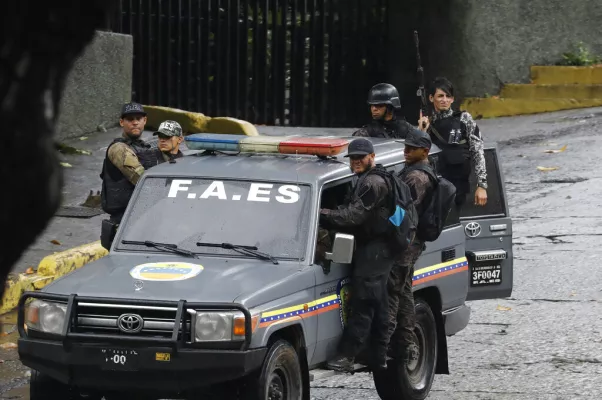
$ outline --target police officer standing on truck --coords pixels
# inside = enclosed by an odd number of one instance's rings
[[[102,180],[101,203],[103,210],[110,215],[110,219],[102,222],[101,244],[107,249],[122,218],[134,189],[135,185],[144,172],[145,168],[138,157],[148,152],[151,147],[140,138],[147,120],[146,113],[142,105],[134,102],[125,104],[122,108],[121,117],[119,122],[123,130],[122,136],[113,140],[108,146],[100,176]]]
[[[153,136],[158,136],[158,147],[154,149],[148,150],[148,154],[142,155],[145,169],[166,162],[175,163],[175,159],[183,157],[183,153],[178,149],[183,140],[183,131],[181,126],[177,121],[167,120],[161,123],[157,131],[153,133]]]
[[[401,105],[397,89],[393,85],[386,83],[380,83],[375,85],[370,89],[367,102],[370,106],[372,120],[369,124],[365,125],[357,131],[352,136],[389,138],[404,139],[412,126],[404,118],[398,118],[395,114],[397,110],[401,109]]]
[[[419,123],[426,122],[427,130],[430,134],[433,142],[443,150],[439,158],[438,169],[442,176],[453,183],[456,188],[456,205],[460,206],[465,202],[470,190],[469,176],[472,169],[476,177],[477,186],[474,196],[474,204],[481,206],[485,206],[487,202],[487,175],[483,142],[479,128],[469,113],[465,111],[453,111],[451,106],[454,101],[454,87],[448,79],[439,77],[434,80],[430,89],[429,98],[434,108],[434,113],[430,118],[422,117]]]
[[[392,200],[388,184],[380,173],[384,168],[380,165],[376,165],[373,145],[368,139],[358,138],[349,143],[347,157],[349,157],[351,170],[358,175],[358,180],[348,202],[337,209],[320,209],[320,224],[327,229],[341,229],[354,234],[356,239],[356,249],[354,254],[351,284],[352,296],[350,302],[351,314],[348,319],[339,348],[341,357],[328,364],[331,369],[352,372],[354,360],[370,334],[375,368],[386,368],[386,356],[388,336],[387,295],[387,281],[394,260],[387,235]]]
[[[417,235],[412,243],[404,252],[397,257],[389,277],[388,288],[390,327],[389,334],[390,338],[389,345],[390,354],[392,358],[401,359],[407,362],[418,358],[417,340],[414,333],[415,321],[415,314],[412,287],[415,263],[425,248],[424,241]],[[429,151],[431,147],[431,140],[428,134],[418,129],[412,129],[405,140],[404,154],[406,166],[401,172],[400,176],[410,189],[414,205],[418,215],[422,215],[433,193],[434,185],[426,169],[434,173],[428,159]]]

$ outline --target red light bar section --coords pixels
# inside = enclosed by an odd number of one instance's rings
[[[290,138],[279,143],[279,153],[284,154],[307,154],[321,156],[334,156],[344,151],[348,145],[348,140],[344,139],[311,137],[313,138],[301,137],[296,138]]]

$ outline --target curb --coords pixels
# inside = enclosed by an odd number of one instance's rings
[[[18,275],[13,275],[6,283],[7,287],[0,306],[0,315],[4,314],[12,310],[16,307],[23,292],[42,289],[56,279],[68,274],[88,263],[103,257],[108,254],[107,250],[101,246],[100,241],[97,241],[76,247],[44,257],[38,265],[37,273],[29,274],[22,273]]]
[[[157,129],[161,122],[168,120],[173,120],[177,122],[181,125],[185,135],[187,134],[205,132],[231,134],[243,134],[249,136],[258,136],[259,134],[255,126],[247,121],[229,117],[210,117],[201,113],[197,113],[174,108],[160,106],[144,105],[144,108],[147,113],[147,123],[146,125],[148,129]]]
[[[599,66],[531,66],[530,70],[532,83],[537,84],[582,84],[589,85],[602,84],[602,66],[598,65]]]
[[[497,98],[467,98],[461,105],[461,109],[467,111],[476,119],[523,115],[557,111],[563,110],[594,107],[602,106],[602,99],[535,99]]]

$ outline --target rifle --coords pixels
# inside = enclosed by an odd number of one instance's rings
[[[424,72],[423,68],[421,64],[421,60],[419,46],[419,41],[418,32],[414,30],[414,40],[416,48],[417,56],[417,70],[419,83],[419,87],[417,91],[417,95],[421,100],[421,106],[422,116],[427,115],[427,105],[428,107],[425,88],[424,81]]]

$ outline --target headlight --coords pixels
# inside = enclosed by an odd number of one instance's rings
[[[196,342],[217,341],[222,341],[243,340],[245,337],[245,320],[244,315],[240,312],[217,312],[197,311],[195,316],[194,333],[194,339]],[[258,316],[253,316],[251,324],[253,332],[256,328],[259,321]]]
[[[66,308],[67,308],[66,304],[44,301],[36,299],[31,302],[27,307],[25,311],[25,321],[28,329],[33,329],[47,333],[58,334],[62,334],[65,321]]]

